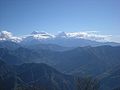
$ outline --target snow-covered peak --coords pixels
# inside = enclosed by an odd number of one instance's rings
[[[41,31],[34,31],[30,34],[34,35],[39,34],[49,34],[47,32]]]
[[[19,42],[22,41],[22,38],[14,36],[13,35],[11,32],[5,31],[1,31],[0,34],[0,40],[6,40],[15,42]]]
[[[72,33],[67,33],[68,38],[69,37],[76,38],[83,38],[88,35],[84,32],[70,32]]]
[[[8,39],[12,37],[12,33],[7,31],[1,31],[0,34],[0,38],[3,39]]]
[[[56,37],[59,38],[66,38],[67,36],[67,34],[65,32],[61,32],[57,34]]]
[[[91,33],[93,32],[69,32],[71,33],[67,33],[67,36],[70,38],[85,39],[95,41],[103,42],[110,41],[111,35],[101,35],[95,32]]]
[[[28,41],[35,40],[39,40],[37,41],[41,40],[39,41],[44,40],[52,39],[56,40],[54,39],[58,40],[58,38],[67,39],[84,39],[88,40],[97,41],[104,42],[109,41],[111,40],[111,36],[109,35],[102,35],[95,32],[94,33],[90,32],[61,32],[56,35],[51,34],[43,31],[34,31],[30,34],[26,35],[21,36],[23,37],[14,36],[11,32],[5,31],[1,31],[0,34],[0,40],[7,40],[15,42],[27,41],[28,39]]]
[[[34,39],[39,40],[46,39],[50,39],[54,37],[54,35],[48,33],[43,31],[34,31],[29,35],[27,35],[23,38],[26,39]]]

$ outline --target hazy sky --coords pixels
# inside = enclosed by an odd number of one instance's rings
[[[78,31],[100,31],[101,34],[110,34],[115,36],[116,35],[120,35],[120,0],[0,0],[0,30],[6,30],[18,35],[29,33],[35,30],[44,31],[53,33],[57,33],[59,31],[71,32]]]

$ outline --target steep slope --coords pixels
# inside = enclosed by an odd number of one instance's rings
[[[118,90],[120,89],[116,89],[120,87],[120,65],[117,66],[108,71],[104,73],[97,78],[100,78],[101,80],[101,88],[99,89],[104,90]]]
[[[60,54],[59,58],[57,58],[58,56],[55,58],[59,61],[61,61],[55,66],[60,69],[62,70],[60,71],[65,71],[66,73],[66,71],[70,73],[79,73],[95,75],[99,74],[119,64],[120,64],[120,56],[119,51],[120,53],[120,47],[103,46],[99,46],[101,47],[89,47],[77,48],[73,50],[64,52]]]
[[[49,50],[41,49],[40,48],[37,50],[36,51],[21,47],[17,49],[13,50],[3,49],[0,50],[1,55],[0,57],[4,59],[7,62],[11,64],[17,64],[26,62],[45,63],[50,65],[54,67],[62,72],[75,74],[86,75],[91,75],[95,76],[104,72],[111,68],[120,64],[120,47],[104,46],[100,46],[98,47],[80,47],[72,50],[60,52],[53,51]]]
[[[27,63],[20,65],[10,66],[5,63],[4,62],[0,60],[0,90],[82,90],[86,90],[87,87],[90,90],[97,90],[98,83],[97,83],[91,80],[93,79],[81,78],[75,77],[70,75],[66,75],[47,65],[42,63]]]
[[[13,67],[9,65],[8,65],[1,60],[0,61],[0,90],[14,90],[15,89],[16,90],[16,87],[20,85],[23,86],[27,85],[22,81],[21,80],[16,74],[14,71]]]
[[[38,86],[42,88],[46,88],[46,90],[75,90],[75,85],[74,78],[72,76],[66,75],[63,74],[54,69],[49,66],[45,65],[47,64],[43,64],[27,63],[29,64],[24,64],[17,67],[17,72],[19,77],[28,84],[31,85],[33,85]]]

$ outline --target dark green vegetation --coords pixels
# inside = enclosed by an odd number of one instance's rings
[[[98,78],[102,79],[101,80],[101,90],[104,90],[102,89],[107,90],[112,90],[110,89],[115,90],[120,90],[120,65],[117,66],[108,71],[104,73],[100,76]],[[102,77],[101,78],[101,76],[102,76]],[[104,83],[103,84],[103,82],[104,82]]]
[[[17,44],[13,43],[13,45],[8,42],[5,45],[3,41],[0,47],[0,59],[7,63],[7,66],[11,65],[13,66],[9,66],[13,69],[8,68],[8,70],[5,69],[1,70],[2,72],[9,73],[10,70],[10,78],[12,78],[15,80],[11,80],[17,82],[15,85],[15,88],[18,84],[17,89],[20,90],[33,90],[36,88],[35,90],[39,90],[38,88],[42,88],[41,90],[48,90],[46,85],[47,86],[51,85],[51,89],[48,89],[51,90],[74,90],[78,89],[82,90],[97,90],[98,86],[99,88],[98,81],[97,82],[96,79],[100,81],[100,90],[119,90],[120,84],[120,46],[114,46],[116,47],[108,46],[104,46],[92,47],[88,46],[86,47],[70,48],[64,49],[67,47],[63,47],[55,45],[48,45],[50,44],[43,45],[21,46]],[[40,69],[42,65],[46,67],[43,71],[48,71],[47,74]],[[95,79],[96,80],[92,80],[89,78],[85,78],[87,77],[91,77]],[[35,76],[33,78],[32,72],[34,72]],[[44,76],[47,75],[47,78],[43,78],[42,76]],[[46,63],[44,64],[34,64],[36,63]],[[32,81],[28,85],[28,80]],[[90,85],[95,85],[95,88],[94,87],[90,88],[92,86]],[[49,72],[49,69],[53,69],[52,70],[53,71]],[[80,79],[76,79],[79,75]],[[67,82],[67,86],[63,83]],[[53,67],[53,68],[50,67],[46,65],[49,65]],[[13,84],[9,86],[12,86],[13,88],[14,84],[10,83]],[[51,81],[53,78],[54,77],[54,81]],[[69,75],[63,75],[65,74],[71,74]],[[6,83],[10,81],[8,77],[8,81]],[[42,82],[42,81],[46,81],[47,82]],[[31,73],[31,69],[33,69],[32,71]],[[61,82],[61,81],[65,81],[65,82]],[[57,69],[55,70],[52,68]],[[72,79],[76,78],[75,79],[75,80]],[[49,83],[49,85],[46,84]],[[65,89],[62,88],[66,87],[65,88]],[[23,72],[22,74],[20,73]],[[37,83],[38,85],[35,84]],[[68,88],[70,87],[71,89]],[[83,89],[80,88],[85,88]],[[45,87],[44,87],[44,83]]]
[[[27,63],[20,65],[14,66],[10,66],[5,63],[4,62],[0,60],[0,90],[82,90],[97,90],[98,86],[98,85],[97,81],[92,81],[92,79],[90,78],[84,78],[75,77],[70,75],[66,75],[62,73],[59,72],[53,68],[45,64],[41,63]],[[88,88],[90,89],[87,89]]]

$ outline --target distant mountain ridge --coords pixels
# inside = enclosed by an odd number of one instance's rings
[[[46,32],[33,31],[32,33],[28,35],[24,35],[20,37],[16,36],[13,36],[11,32],[3,31],[1,31],[0,34],[0,41],[10,41],[18,43],[22,45],[27,45],[42,44],[54,44],[59,45],[65,47],[72,47],[87,46],[96,46],[107,45],[116,46],[120,45],[120,43],[112,42],[105,40],[104,41],[105,37],[105,36],[100,35],[96,35],[92,34],[89,35],[89,33],[77,32],[68,33],[64,32],[58,33],[57,35],[53,35]]]
[[[119,86],[120,67],[120,46],[112,46],[108,45],[98,46],[91,47],[93,46],[77,47],[65,47],[54,44],[44,44],[40,43],[31,45],[17,43],[4,40],[6,41],[0,41],[0,86],[4,86],[0,88],[0,90],[11,90],[8,88],[16,88],[16,87],[20,90],[21,87],[22,89],[23,90],[30,90],[34,89],[33,86],[35,86],[35,88],[42,88],[39,90],[49,90],[53,90],[53,86],[56,90],[77,90],[75,89],[71,89],[69,88],[74,88],[73,83],[73,78],[71,75],[80,76],[83,77],[90,76],[95,77],[93,78],[99,77],[101,82],[100,85],[101,85],[100,90],[115,90],[120,88]],[[82,83],[80,80],[80,85],[84,86],[86,82],[85,83],[83,79]],[[32,75],[33,71],[35,75],[35,79]],[[41,63],[46,63],[44,64],[39,64]],[[62,81],[60,80],[64,81],[66,82],[60,82]],[[66,75],[67,74],[72,74],[70,75]],[[7,87],[5,86],[3,85],[7,85]],[[53,68],[50,67],[52,66]],[[82,88],[84,87],[79,87]]]
[[[4,60],[6,63],[11,64],[17,64],[34,62],[37,63],[45,63],[51,65],[62,72],[74,74],[89,75],[97,75],[102,73],[110,68],[119,64],[120,64],[120,60],[119,62],[120,57],[119,52],[120,54],[120,46],[113,47],[111,46],[100,46],[94,47],[88,46],[84,47],[72,48],[65,49],[64,47],[54,46],[53,44],[51,49],[49,46],[49,44],[44,46],[45,45],[40,46],[38,43],[38,46],[35,45],[28,47],[21,46],[15,49],[4,48],[0,48],[0,58]],[[54,49],[57,48],[57,50]]]

